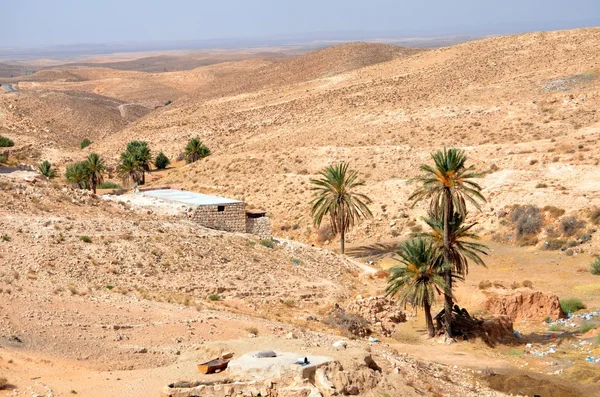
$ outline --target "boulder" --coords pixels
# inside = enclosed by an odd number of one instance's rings
[[[560,306],[559,297],[553,294],[537,291],[524,290],[509,294],[495,293],[487,293],[488,297],[483,306],[485,310],[496,315],[503,315],[507,316],[514,322],[529,320],[542,321],[549,317],[553,320],[566,317]]]

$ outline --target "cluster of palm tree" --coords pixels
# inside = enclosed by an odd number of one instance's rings
[[[462,279],[467,275],[469,262],[485,266],[481,255],[487,255],[487,247],[477,242],[478,236],[470,230],[476,225],[464,223],[467,216],[467,201],[479,209],[479,201],[486,201],[481,192],[481,188],[473,179],[481,177],[472,166],[466,167],[467,156],[463,150],[445,148],[431,155],[435,165],[420,165],[422,174],[413,180],[421,186],[408,198],[415,203],[429,198],[429,214],[424,220],[431,230],[425,233],[419,233],[414,236],[415,241],[424,243],[410,247],[422,249],[418,256],[400,255],[400,265],[392,268],[387,289],[388,295],[394,296],[403,290],[402,297],[403,301],[424,308],[429,333],[432,337],[434,333],[433,324],[429,323],[431,302],[418,298],[421,294],[414,280],[418,279],[430,285],[428,291],[442,292],[444,299],[444,331],[447,338],[452,338],[452,312],[454,304],[453,291],[453,283],[455,279]],[[401,246],[401,252],[406,252],[407,246],[415,243],[408,241]],[[413,278],[406,277],[406,273],[411,273]],[[432,292],[427,298],[436,296]]]
[[[412,239],[401,244],[396,252],[399,264],[391,269],[386,291],[389,296],[397,296],[404,304],[408,303],[424,309],[429,336],[433,336],[435,331],[430,310],[436,295],[444,295],[444,331],[448,337],[452,338],[453,281],[462,279],[467,275],[469,262],[486,266],[481,256],[487,254],[487,247],[477,242],[478,236],[470,230],[476,225],[465,223],[468,202],[479,208],[479,201],[486,201],[481,192],[481,188],[473,179],[480,177],[473,166],[466,167],[467,155],[461,150],[444,148],[431,155],[435,165],[420,165],[421,175],[414,179],[420,186],[410,197],[414,204],[425,199],[430,199],[428,215],[422,219],[432,229],[428,232],[414,234]],[[372,201],[365,195],[355,189],[364,186],[364,181],[358,179],[358,173],[350,170],[347,162],[323,168],[319,179],[311,179],[314,193],[311,212],[315,226],[319,227],[327,216],[333,232],[340,235],[340,248],[343,255],[345,251],[345,235],[358,219],[373,216],[367,205]]]
[[[95,195],[97,186],[103,182],[103,175],[106,171],[106,165],[103,159],[97,153],[90,153],[86,160],[69,165],[66,169],[65,175],[67,180],[76,187],[82,189],[91,189]]]
[[[57,171],[48,160],[44,160],[38,167],[38,171],[44,176],[49,179],[51,179],[56,178],[58,174]]]
[[[120,158],[121,161],[117,169],[119,175],[125,184],[132,183],[137,183],[141,185],[145,184],[145,176],[146,172],[150,171],[150,165],[152,162],[152,156],[149,148],[147,142],[143,141],[132,141],[128,143],[125,151],[121,153]]]

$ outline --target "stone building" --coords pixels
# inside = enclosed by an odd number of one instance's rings
[[[143,195],[165,201],[169,201],[187,206],[193,208],[188,214],[191,219],[201,225],[209,228],[231,232],[248,233],[256,235],[263,239],[272,239],[271,232],[270,221],[265,211],[251,210],[246,211],[246,203],[242,201],[221,197],[186,191],[171,189],[144,190]]]

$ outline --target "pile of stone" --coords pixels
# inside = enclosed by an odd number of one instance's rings
[[[397,303],[390,299],[381,296],[365,298],[359,296],[356,300],[347,307],[347,311],[358,314],[368,322],[375,332],[388,337],[392,335],[395,331],[396,324],[406,322],[406,316]]]

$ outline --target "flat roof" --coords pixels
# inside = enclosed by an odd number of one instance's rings
[[[172,201],[194,206],[211,205],[222,205],[243,203],[242,201],[221,197],[186,191],[170,189],[162,189],[158,190],[151,190],[142,192],[143,195],[163,200]]]

